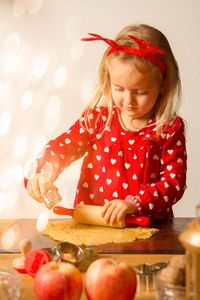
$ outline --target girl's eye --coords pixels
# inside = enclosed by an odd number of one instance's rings
[[[115,87],[115,90],[118,91],[123,91],[123,88],[119,87]]]
[[[139,90],[137,92],[138,95],[147,95],[149,93],[147,91]]]
[[[113,85],[113,90],[118,91],[123,91],[124,90],[123,87],[117,86],[118,85]]]

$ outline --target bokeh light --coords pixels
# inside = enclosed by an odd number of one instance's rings
[[[41,134],[39,134],[35,136],[31,144],[31,149],[32,155],[33,157],[37,157],[47,142],[46,138]]]
[[[53,82],[54,82],[55,87],[59,88],[62,87],[66,79],[67,73],[66,68],[62,66],[60,67],[55,71],[54,78]]]
[[[21,97],[20,103],[22,110],[27,110],[30,106],[32,102],[33,95],[31,90],[28,89],[24,91]]]
[[[42,0],[14,0],[13,7],[13,12],[14,16],[18,18],[22,17],[25,13],[26,11],[33,15],[39,12],[40,8],[41,8],[44,1]]]
[[[7,38],[4,45],[3,49],[2,60],[2,68],[4,72],[11,75],[14,74],[22,69],[24,65],[24,60],[22,55],[20,51],[21,41],[20,37],[18,33],[11,33]]]
[[[4,104],[7,103],[10,99],[12,91],[12,86],[10,82],[6,81],[7,82],[0,81],[0,103]]]
[[[13,158],[18,159],[22,157],[23,157],[26,152],[27,148],[27,140],[26,136],[20,135],[18,135],[13,143],[12,148],[12,154]]]
[[[37,11],[38,13],[43,4],[44,0],[27,0],[26,2],[26,6],[29,13],[34,15],[35,13],[36,15]]]
[[[48,61],[47,54],[43,53],[38,56],[37,56],[31,61],[30,68],[31,69],[33,78],[37,79],[41,79],[45,74],[47,71],[48,65]]]
[[[74,14],[67,14],[63,20],[62,25],[49,23],[49,12],[53,4],[47,1],[39,0],[12,0],[3,5],[0,0],[0,15],[3,11],[2,25],[3,29],[0,33],[0,135],[1,142],[0,153],[0,213],[1,218],[24,216],[37,217],[42,208],[37,206],[32,210],[28,209],[26,198],[30,198],[23,184],[24,175],[29,179],[33,177],[37,169],[37,163],[36,159],[41,153],[46,143],[67,129],[66,126],[71,126],[71,122],[74,118],[74,109],[79,117],[77,108],[81,106],[82,96],[87,99],[92,85],[91,74],[83,77],[83,85],[77,86],[79,75],[76,71],[85,46],[80,40],[82,33],[82,21],[79,15]],[[69,170],[68,187],[61,178],[60,185],[63,195],[67,194],[66,207],[72,202],[77,182],[75,176],[79,177],[80,164],[75,163]],[[47,220],[47,216],[41,215],[38,221],[40,225],[43,220]],[[66,121],[66,106],[68,117]],[[73,110],[70,106],[73,102]]]
[[[20,17],[24,14],[26,10],[25,1],[26,0],[14,0],[13,7],[13,12],[14,16],[19,18]]]
[[[20,230],[18,225],[14,224],[2,234],[1,241],[3,249],[5,249],[9,250],[13,248],[13,246],[17,243],[18,245],[19,234],[20,236]]]
[[[48,223],[49,217],[48,218],[48,213],[46,212],[44,212],[40,214],[37,220],[36,227],[38,232],[42,232],[46,227]]]
[[[5,135],[8,131],[10,127],[11,123],[11,114],[9,112],[5,112],[1,114],[0,117],[0,135]]]

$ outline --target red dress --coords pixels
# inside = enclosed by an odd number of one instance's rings
[[[46,162],[51,162],[55,163],[56,169],[56,174],[54,174],[54,179],[69,165],[74,161],[84,156],[74,204],[75,205],[82,201],[86,204],[97,205],[104,205],[105,202],[115,199],[125,199],[127,195],[138,195],[143,206],[143,213],[149,215],[156,217],[168,217],[173,216],[172,206],[181,198],[186,187],[186,158],[187,160],[185,145],[184,124],[181,118],[177,117],[172,119],[169,126],[165,126],[161,135],[156,135],[154,119],[151,119],[145,127],[136,132],[127,131],[122,128],[118,119],[117,108],[114,106],[111,124],[101,135],[101,129],[103,128],[107,118],[108,112],[107,108],[97,108],[92,111],[90,115],[90,120],[95,127],[90,135],[87,130],[83,129],[79,119],[69,130],[47,144],[42,155],[38,160],[38,172],[41,172]]]

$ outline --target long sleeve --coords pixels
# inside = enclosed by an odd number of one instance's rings
[[[55,139],[48,142],[39,156],[37,160],[37,173],[46,173],[50,172],[53,174],[48,174],[52,181],[55,181],[61,172],[74,161],[77,160],[84,155],[87,145],[89,138],[87,131],[83,129],[83,128],[80,124],[80,120],[78,120],[68,131],[62,134]]]
[[[172,213],[172,207],[176,202],[180,200],[186,188],[186,170],[187,166],[186,162],[187,160],[185,140],[185,135],[184,124],[181,118],[177,117],[173,125],[168,129],[164,130],[160,138],[164,141],[162,148],[160,164],[160,180],[146,185],[140,185],[136,194],[139,197],[144,209],[145,213],[150,215],[157,216],[165,214],[170,216]],[[153,158],[156,159],[156,156]]]

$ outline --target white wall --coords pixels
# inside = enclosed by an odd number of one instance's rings
[[[103,0],[99,1],[89,0],[35,0],[13,1],[0,1],[0,218],[7,218],[11,217],[20,218],[38,217],[42,212],[47,212],[44,206],[34,202],[27,194],[23,185],[23,171],[28,160],[36,155],[47,140],[56,136],[68,128],[76,119],[89,99],[90,94],[96,82],[97,66],[105,47],[102,43],[86,45],[80,41],[80,37],[86,37],[88,32],[95,32],[113,38],[122,27],[131,23],[145,23],[157,27],[167,36],[179,64],[183,88],[183,100],[181,114],[187,122],[188,177],[187,182],[188,187],[182,199],[175,207],[175,216],[195,216],[195,205],[200,202],[199,190],[200,178],[199,138],[200,124],[199,120],[200,104],[199,94],[200,80],[200,0],[139,0]],[[66,170],[59,178],[58,185],[64,200],[62,204],[66,206],[72,206],[80,165],[79,161]],[[56,72],[61,66],[66,74],[64,84],[59,80],[57,85],[54,80]]]

